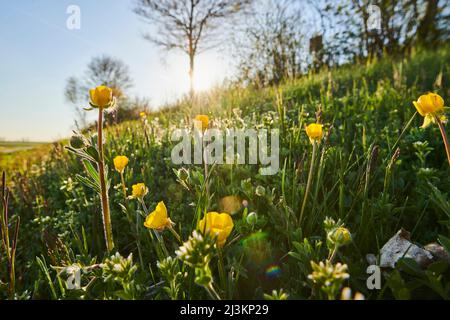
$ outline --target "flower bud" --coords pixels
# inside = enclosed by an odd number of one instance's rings
[[[84,137],[80,135],[75,135],[71,137],[70,142],[70,146],[75,149],[81,149],[85,147],[86,146],[85,143]]]
[[[249,214],[248,215],[246,219],[247,223],[251,225],[255,225],[257,223],[258,217],[256,212],[252,212]]]

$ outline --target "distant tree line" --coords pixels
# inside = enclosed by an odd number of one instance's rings
[[[136,15],[154,27],[143,36],[165,50],[179,50],[189,57],[190,97],[194,97],[193,80],[197,56],[208,49],[228,47],[236,64],[236,79],[238,83],[260,87],[274,85],[317,70],[365,60],[386,55],[394,57],[407,55],[415,48],[433,49],[448,43],[450,39],[450,0],[338,0],[334,1],[326,0],[135,0],[133,10]],[[119,59],[104,55],[92,59],[82,76],[68,78],[65,93],[66,98],[77,107],[80,127],[86,127],[85,113],[79,106],[87,106],[89,88],[102,84],[112,87],[116,98],[121,99],[121,109],[107,116],[108,121],[120,121],[131,118],[138,109],[148,108],[148,101],[127,99],[127,91],[133,86],[127,65]]]
[[[252,14],[235,30],[233,52],[238,62],[238,80],[258,86],[273,85],[287,79],[294,78],[311,70],[351,63],[385,55],[395,57],[409,54],[413,48],[421,47],[431,49],[444,45],[450,40],[450,11],[449,0],[405,0],[401,1],[389,0],[341,0],[337,1],[321,0],[254,0]]]

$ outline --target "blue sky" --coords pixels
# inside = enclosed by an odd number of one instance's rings
[[[129,65],[134,84],[131,94],[149,98],[155,107],[174,100],[188,89],[187,60],[182,54],[172,53],[168,55],[141,37],[144,31],[151,31],[150,26],[142,21],[132,12],[133,0],[21,0],[19,1],[2,1],[2,9],[0,15],[0,139],[12,140],[51,141],[68,136],[73,128],[75,114],[72,106],[65,101],[64,96],[65,81],[69,76],[82,74],[87,64],[93,56],[108,54],[120,59]],[[209,52],[199,57],[197,64],[197,88],[204,89],[219,82],[231,71],[225,58],[215,52]],[[66,23],[69,16],[66,11],[69,5],[78,5],[81,10],[81,30],[67,30]]]

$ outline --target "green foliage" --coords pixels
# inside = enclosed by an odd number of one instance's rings
[[[418,52],[403,61],[382,60],[365,66],[350,66],[294,80],[274,88],[257,89],[232,87],[201,95],[192,110],[184,100],[174,107],[156,112],[143,119],[120,123],[105,130],[105,162],[111,186],[108,192],[116,251],[106,254],[97,186],[95,135],[86,132],[82,158],[76,144],[70,154],[62,146],[67,143],[56,143],[42,160],[14,167],[19,169],[9,172],[11,221],[20,217],[20,229],[16,258],[16,298],[51,299],[139,299],[268,298],[279,299],[338,298],[343,287],[349,287],[362,293],[368,299],[385,298],[411,299],[430,296],[441,299],[449,299],[449,270],[439,261],[422,270],[406,259],[393,270],[383,272],[382,291],[369,291],[366,286],[366,254],[379,254],[380,248],[402,227],[412,232],[413,241],[422,245],[437,241],[449,251],[450,216],[448,194],[450,172],[437,125],[420,130],[421,122],[411,102],[421,94],[433,89],[449,102],[450,49],[443,48],[434,52]],[[169,158],[175,143],[169,138],[175,128],[188,128],[198,110],[207,110],[214,128],[280,128],[280,171],[274,176],[262,176],[258,165],[218,165],[210,167],[207,173],[200,165],[175,166]],[[113,170],[113,157],[126,154],[130,161],[124,172],[125,187],[129,195],[132,184],[143,182],[150,188],[145,200],[149,209],[164,201],[177,233],[187,242],[206,211],[220,211],[220,200],[228,195],[238,196],[246,204],[233,215],[234,229],[223,249],[196,245],[188,249],[191,254],[176,257],[181,245],[168,230],[149,232],[143,225],[144,213],[137,202],[124,198],[120,175]],[[304,131],[305,125],[317,120],[324,124],[325,136],[317,151],[312,182],[306,202],[302,224],[298,223],[310,166],[312,147]],[[351,234],[351,243],[340,236],[330,238],[323,225],[326,216],[343,224]],[[334,266],[338,263],[346,264],[349,278],[340,276],[327,288],[326,280],[335,279],[336,274],[324,272],[317,263],[327,260]],[[75,270],[81,270],[81,285],[76,289],[67,288],[67,279]],[[0,257],[1,288],[7,287],[6,262],[3,253]],[[316,282],[307,277],[316,271]],[[440,73],[441,81],[435,87],[435,80]]]

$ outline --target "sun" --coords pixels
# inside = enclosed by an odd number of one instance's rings
[[[221,84],[229,71],[226,64],[223,59],[214,54],[210,53],[206,53],[198,56],[196,63],[196,67],[194,73],[194,91],[206,91],[217,85]]]

